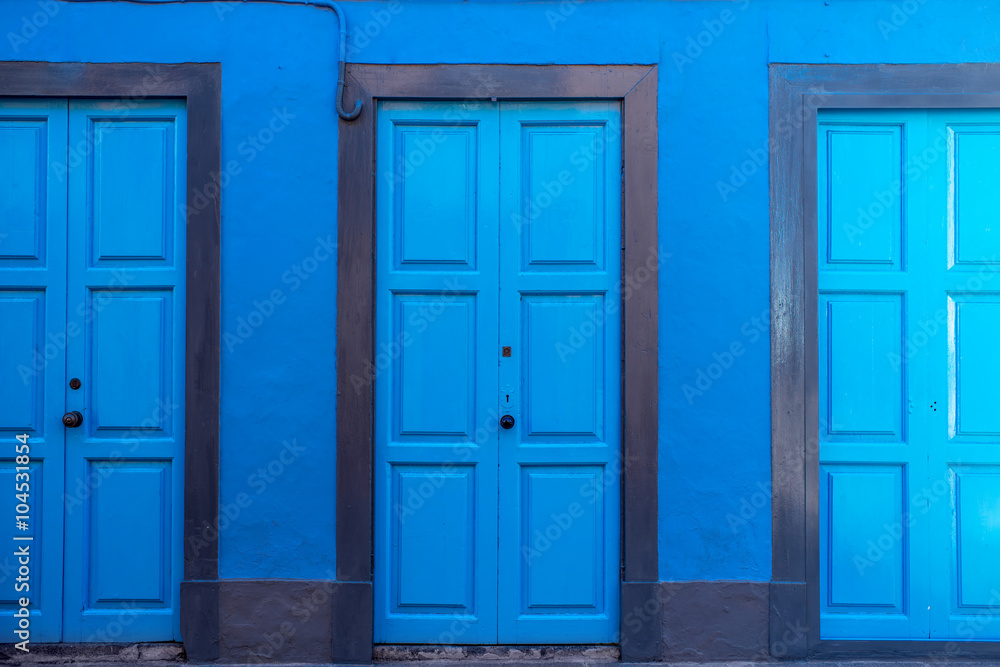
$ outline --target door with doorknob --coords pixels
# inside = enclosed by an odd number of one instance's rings
[[[374,573],[376,642],[456,644],[614,643],[618,635],[620,420],[621,188],[620,105],[612,102],[385,102],[378,109],[377,156],[376,418],[375,543]]]
[[[0,511],[8,538],[28,553],[13,570],[0,560],[0,633],[13,638],[22,606],[28,610],[31,642],[129,642],[179,639],[178,597],[182,563],[184,310],[186,118],[183,101],[7,100],[0,105],[0,440]],[[30,461],[26,476],[13,466],[16,436],[27,436]],[[14,524],[15,481],[26,495],[27,519]]]

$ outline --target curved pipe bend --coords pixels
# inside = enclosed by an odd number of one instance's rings
[[[361,114],[362,100],[356,100],[354,110],[350,112],[346,111],[343,106],[344,89],[346,84],[346,20],[342,10],[336,3],[329,0],[242,0],[242,2],[266,2],[278,4],[295,4],[333,10],[337,16],[339,24],[339,48],[338,77],[335,101],[336,110],[339,117],[346,121],[354,120]],[[62,0],[66,2],[93,2],[120,1],[138,4],[165,4],[184,3],[189,0]]]

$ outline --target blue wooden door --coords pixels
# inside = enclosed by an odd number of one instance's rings
[[[497,636],[496,577],[497,448],[498,242],[498,120],[495,104],[455,104],[382,103],[378,113],[377,158],[377,271],[375,384],[376,398],[376,451],[375,554],[376,642],[494,644]]]
[[[1000,546],[1000,397],[995,380],[1000,369],[1000,227],[996,222],[1000,201],[1000,115],[997,111],[926,111],[832,112],[821,114],[818,137],[819,362],[821,633],[824,638],[1000,640],[1000,570],[995,565]]]
[[[65,411],[66,377],[66,209],[67,101],[9,100],[0,105],[0,463],[0,522],[3,545],[0,560],[0,634],[4,643],[14,642],[20,598],[29,599],[31,642],[60,642],[62,630],[63,520],[62,504],[66,431],[59,420]],[[16,484],[26,484],[28,507],[28,530],[19,530],[15,524]],[[16,459],[17,435],[28,434],[29,478],[18,477]],[[27,546],[29,574],[19,582],[19,559],[14,552]]]
[[[619,105],[611,103],[506,103],[501,106],[500,345],[511,347],[511,357],[500,357],[501,412],[515,417],[514,428],[499,431],[500,486],[499,573],[500,642],[505,643],[608,643],[616,641],[618,624],[620,422],[621,164]]]
[[[375,387],[376,412],[375,549],[376,642],[457,644],[614,642],[618,625],[620,393],[620,119],[617,105],[602,103],[568,104],[428,103],[380,103],[377,138],[377,269]],[[514,419],[511,429],[500,425],[504,416]]]
[[[27,112],[38,126],[33,146],[0,154],[3,224],[26,239],[34,238],[37,249],[4,267],[3,286],[20,321],[0,334],[19,336],[5,352],[17,369],[22,357],[35,359],[30,382],[4,386],[25,408],[3,420],[5,437],[27,426],[33,454],[43,455],[32,483],[39,559],[32,571],[32,592],[38,592],[38,624],[32,623],[32,641],[102,642],[179,639],[178,599],[182,560],[185,184],[185,109],[181,101],[62,101]],[[60,422],[67,412],[79,412],[83,423],[71,429]],[[4,119],[22,107],[4,103]],[[31,295],[10,295],[15,285]],[[30,172],[36,175],[29,185],[22,181]]]

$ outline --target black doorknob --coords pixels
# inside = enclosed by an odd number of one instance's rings
[[[514,418],[510,415],[505,415],[501,417],[500,422],[501,427],[505,429],[510,429],[514,426],[515,422]]]
[[[62,418],[62,423],[68,428],[74,428],[78,427],[82,424],[83,418],[82,414],[78,411],[72,411],[64,414]]]

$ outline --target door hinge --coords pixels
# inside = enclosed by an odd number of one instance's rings
[[[372,574],[374,574],[375,568],[375,555],[372,553],[370,556],[370,570]]]
[[[621,563],[620,568],[620,574],[619,581],[624,583],[625,579],[625,565]]]

